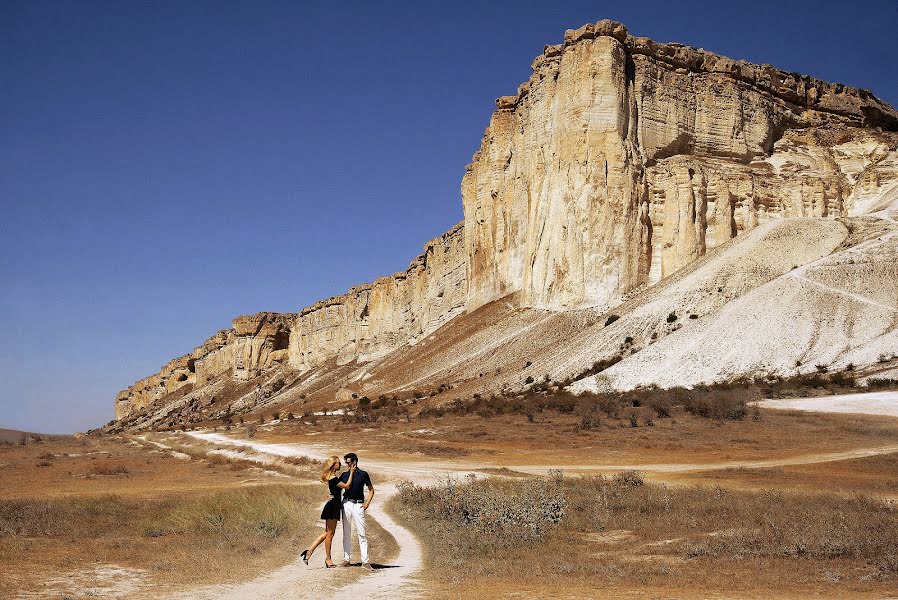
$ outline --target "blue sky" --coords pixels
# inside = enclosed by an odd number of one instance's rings
[[[890,103],[897,104],[898,6],[893,0],[843,3],[807,2],[558,2],[352,3],[152,1],[62,2],[0,0],[0,336],[0,426],[51,432],[79,431],[109,421],[116,392],[194,347],[239,314],[262,310],[293,311],[375,277],[404,269],[426,242],[462,219],[459,186],[464,166],[477,148],[497,96],[514,93],[544,44],[560,42],[565,29],[603,18],[622,20],[634,34],[706,48],[720,53],[870,89]]]

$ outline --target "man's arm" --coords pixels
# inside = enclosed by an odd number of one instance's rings
[[[369,489],[369,494],[367,499],[363,505],[363,509],[367,511],[368,508],[373,499],[375,494],[375,490],[372,481],[371,483],[370,474],[367,478],[366,484]]]

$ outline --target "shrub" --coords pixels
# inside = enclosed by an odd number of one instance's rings
[[[685,410],[695,416],[712,419],[725,420],[743,420],[747,414],[747,403],[737,390],[721,390],[719,391],[704,391],[704,393],[687,396],[683,403]]]
[[[595,430],[601,428],[601,417],[599,411],[594,407],[582,407],[579,412],[580,416],[579,430]]]
[[[360,398],[359,398],[358,402],[360,406],[365,406],[370,405],[371,401],[368,396],[364,396]]]
[[[678,319],[677,315],[673,312],[672,312],[667,316],[667,320],[666,318],[667,323],[674,323]]]
[[[664,398],[661,398],[650,401],[649,406],[658,418],[670,418],[672,407],[670,401]]]
[[[612,484],[623,487],[629,488],[633,488],[641,486],[644,484],[644,480],[640,472],[636,470],[626,470],[616,473],[612,478]]]
[[[257,431],[257,426],[254,424],[250,424],[249,426],[248,424],[246,431],[247,437],[252,438],[256,437]]]
[[[610,325],[621,318],[618,316],[620,315],[612,314],[610,315],[609,315],[605,322],[604,326],[606,327]]]
[[[122,464],[112,463],[101,463],[92,466],[90,473],[97,476],[109,476],[124,475],[129,473],[129,469]]]
[[[598,401],[598,407],[605,413],[608,418],[615,419],[620,419],[620,410],[621,406],[618,399],[608,396],[602,396]]]
[[[496,550],[512,548],[540,539],[565,517],[566,502],[561,487],[561,475],[529,480],[526,486],[508,485],[504,482],[491,480],[480,480],[470,477],[463,483],[451,478],[437,487],[420,487],[410,482],[401,482],[398,487],[398,502],[404,509],[416,513],[417,519],[426,522],[436,530],[452,536],[452,541],[477,553],[488,553]]]

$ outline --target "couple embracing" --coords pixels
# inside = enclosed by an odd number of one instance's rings
[[[344,560],[341,566],[346,567],[351,566],[350,556],[352,527],[355,527],[358,537],[363,568],[373,570],[369,561],[365,522],[365,514],[374,496],[374,487],[367,472],[358,468],[358,457],[353,453],[349,453],[344,456],[347,470],[340,475],[342,466],[340,458],[334,455],[329,458],[321,475],[321,481],[327,484],[331,497],[324,506],[320,517],[325,521],[325,530],[308,549],[303,551],[300,556],[306,564],[316,548],[324,542],[326,554],[325,564],[329,569],[335,566],[331,558],[331,547],[338,520],[342,519],[342,525]],[[365,500],[365,486],[370,492]]]

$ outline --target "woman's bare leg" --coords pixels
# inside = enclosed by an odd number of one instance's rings
[[[323,542],[324,542],[329,532],[325,531],[325,532],[321,533],[308,550],[308,557],[311,557],[315,549]]]
[[[324,540],[326,555],[326,560],[327,564],[332,564],[331,553],[332,540],[334,536],[337,523],[336,519],[331,520],[327,520],[326,523],[325,540]]]

